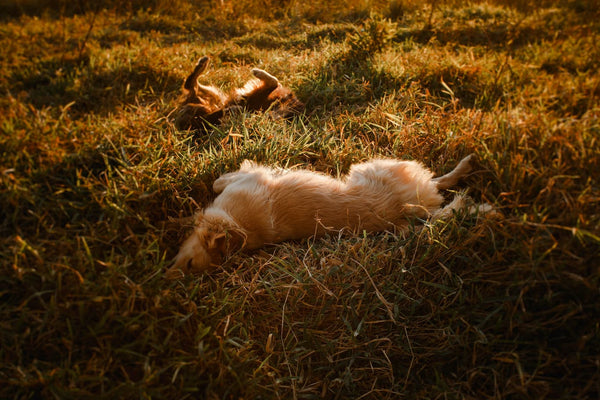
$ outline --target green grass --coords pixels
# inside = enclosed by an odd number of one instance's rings
[[[108,0],[94,5],[32,0],[1,5],[0,40],[0,398],[48,398],[369,399],[416,398],[579,399],[600,397],[600,15],[592,1],[526,1],[452,2],[332,2],[307,5],[301,2],[213,2],[211,7],[186,1],[119,4]],[[222,173],[236,169],[244,158],[284,167],[304,167],[336,175],[345,173],[352,163],[376,156],[419,160],[441,175],[469,153],[475,153],[479,170],[464,181],[473,199],[493,204],[503,216],[485,219],[461,214],[407,234],[343,235],[285,243],[233,258],[218,272],[172,282],[161,276],[190,227],[179,222],[215,198],[210,185]],[[207,137],[176,130],[166,116],[175,106],[181,83],[199,56],[212,55],[214,63],[202,78],[226,89],[244,83],[254,65],[268,70],[290,86],[307,105],[307,114],[290,122],[270,120],[266,115],[233,115]]]

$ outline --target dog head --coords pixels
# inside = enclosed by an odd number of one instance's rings
[[[234,228],[228,228],[224,225],[207,223],[203,221],[196,227],[192,233],[183,244],[174,260],[173,266],[166,271],[165,276],[168,279],[177,279],[189,273],[202,273],[220,266],[226,259],[230,255],[242,248],[245,242],[245,237],[240,231]]]

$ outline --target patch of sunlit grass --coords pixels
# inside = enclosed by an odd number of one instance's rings
[[[578,1],[536,5],[518,1],[419,3],[412,1],[380,2],[275,3],[264,9],[252,1],[224,2],[211,8],[182,1],[121,5],[106,0],[100,8],[33,2],[7,14],[0,23],[0,85],[4,93],[0,105],[0,397],[334,398],[461,397],[587,398],[598,392],[598,301],[600,237],[598,48],[597,11]],[[479,164],[463,185],[477,202],[491,202],[499,213],[494,217],[457,212],[450,220],[413,227],[408,233],[386,232],[375,235],[350,232],[280,244],[233,257],[217,272],[170,282],[161,276],[190,227],[187,218],[213,200],[212,181],[249,159],[286,168],[304,167],[337,176],[346,173],[352,163],[376,156],[419,160],[438,174],[450,171],[463,156],[474,152]],[[175,105],[181,83],[198,56],[212,55],[212,65],[200,79],[228,90],[246,82],[254,65],[272,72],[307,104],[307,113],[290,121],[274,121],[265,115],[233,113],[208,135],[176,130],[167,117]]]

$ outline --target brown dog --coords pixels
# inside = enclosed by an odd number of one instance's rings
[[[179,106],[175,111],[175,124],[178,129],[194,129],[205,131],[212,125],[217,125],[221,119],[229,110],[241,108],[250,111],[264,111],[269,110],[275,118],[289,118],[303,110],[304,106],[296,97],[290,89],[281,85],[277,78],[260,69],[253,69],[252,72],[255,78],[247,82],[243,88],[234,89],[230,94],[226,94],[216,87],[203,85],[198,82],[198,78],[207,68],[209,61],[209,57],[205,56],[199,59],[194,69],[184,82],[183,87],[183,95]]]
[[[433,173],[417,162],[386,159],[377,159],[353,165],[345,179],[335,179],[326,175],[305,170],[280,170],[258,165],[250,161],[244,161],[239,171],[225,174],[214,182],[213,189],[220,194],[197,218],[194,231],[182,246],[166,276],[170,278],[177,278],[188,272],[200,272],[219,265],[230,255],[239,250],[250,250],[259,248],[266,244],[321,235],[346,228],[371,232],[407,229],[410,219],[450,216],[453,209],[464,207],[463,197],[459,197],[442,209],[443,198],[439,191],[455,185],[459,179],[471,171],[469,155],[461,161],[453,171],[439,178],[433,178]]]

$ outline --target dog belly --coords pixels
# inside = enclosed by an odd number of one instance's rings
[[[350,179],[346,182],[313,172],[296,171],[280,174],[258,168],[255,173],[247,173],[234,183],[228,184],[214,204],[224,208],[247,233],[247,249],[257,248],[266,243],[272,243],[321,235],[346,229],[372,232],[401,229],[407,226],[408,219],[414,217],[426,217],[430,211],[441,204],[442,198],[428,178],[418,179],[403,173],[387,173],[388,166],[377,165],[373,172],[365,173],[358,179]],[[421,167],[413,163],[399,163],[395,165],[421,172]]]
[[[274,239],[278,241],[303,238],[313,236],[321,236],[327,233],[339,231],[345,229],[374,232],[390,229],[406,225],[402,204],[389,204],[373,201],[370,196],[350,199],[342,193],[333,194],[313,193],[308,196],[297,194],[286,199],[284,207],[273,207],[273,219],[277,235]]]

